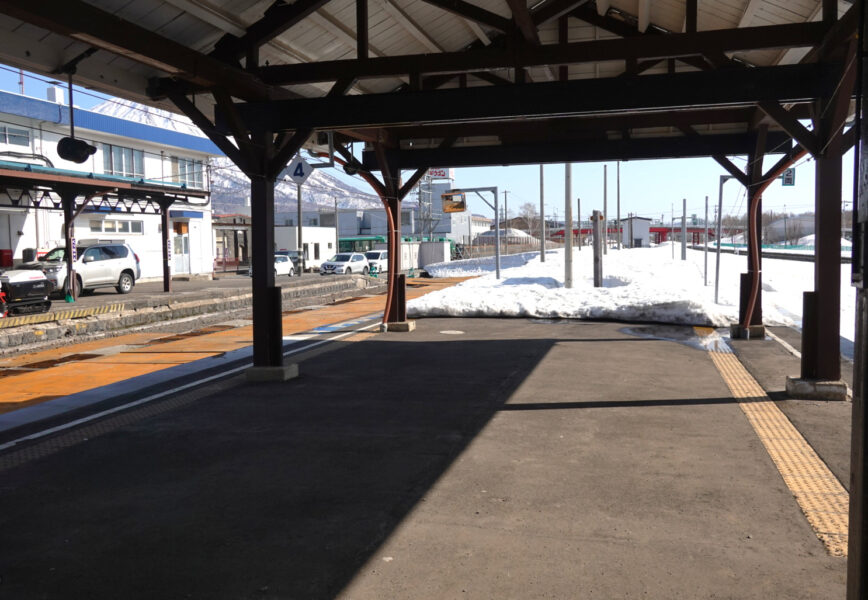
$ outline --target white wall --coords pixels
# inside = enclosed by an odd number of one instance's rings
[[[197,151],[166,146],[77,127],[76,136],[97,146],[97,152],[82,165],[61,159],[57,153],[56,146],[59,139],[68,135],[68,127],[49,121],[38,121],[14,115],[3,114],[2,118],[9,126],[25,128],[30,132],[30,147],[0,143],[0,151],[39,154],[49,159],[55,168],[87,173],[104,174],[102,143],[144,150],[144,178],[157,181],[170,181],[172,156],[201,161],[206,169],[210,155]],[[124,241],[129,244],[140,258],[143,278],[162,278],[162,241],[159,215],[150,215],[119,213],[83,213],[75,219],[74,234],[77,240],[95,239]],[[46,251],[64,244],[62,212],[51,210],[10,211],[0,209],[0,249],[13,249],[15,261],[21,261],[24,248],[34,248],[40,251]],[[169,210],[192,210],[204,213],[201,219],[190,219],[191,272],[195,274],[210,274],[213,270],[213,248],[210,205],[204,207],[176,205]],[[125,233],[91,232],[90,221],[102,219],[143,221],[143,233]],[[0,156],[4,160],[44,164],[37,159]],[[208,178],[205,172],[202,183],[208,186]],[[11,227],[12,239],[8,238]]]
[[[420,267],[424,268],[426,265],[435,263],[446,262],[451,260],[450,242],[422,242],[419,254],[419,258],[418,262]]]
[[[650,244],[650,221],[644,219],[624,219],[622,222],[622,245],[626,247],[630,247],[631,239],[630,221],[632,220],[632,238],[641,240],[641,247],[648,247]]]
[[[307,246],[307,250],[305,263],[307,268],[318,268],[324,262],[331,258],[338,251],[335,247],[335,229],[331,227],[302,227],[302,243]],[[276,250],[297,250],[297,227],[279,226],[275,228],[275,240]],[[317,248],[319,254],[317,258]]]

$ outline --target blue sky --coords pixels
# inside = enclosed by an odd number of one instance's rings
[[[681,215],[683,198],[687,200],[687,216],[694,214],[702,218],[705,208],[705,196],[709,196],[709,218],[713,219],[718,197],[719,176],[726,173],[712,158],[632,161],[621,163],[621,216],[631,212],[651,218],[669,220],[673,204],[676,217]],[[508,190],[508,204],[511,216],[517,214],[520,204],[531,203],[539,208],[539,165],[507,167],[463,168],[455,170],[455,188],[498,186],[500,191]],[[814,210],[814,161],[804,158],[796,166],[796,186],[784,187],[777,181],[772,183],[763,196],[763,209],[797,214]],[[581,214],[585,220],[593,209],[603,210],[603,163],[574,163],[572,167],[572,198],[574,218],[577,212],[576,199],[581,197]],[[564,183],[565,165],[550,164],[545,166],[545,215],[563,217],[565,204]],[[733,180],[724,185],[723,213],[737,215],[745,214],[745,189]],[[853,151],[845,154],[843,169],[843,198],[848,209],[852,206]],[[25,73],[24,94],[44,99],[48,77]],[[20,92],[18,70],[0,65],[0,90]],[[110,97],[103,94],[75,87],[76,106],[90,108]],[[610,218],[614,218],[616,210],[616,162],[608,162],[608,206]],[[474,195],[467,195],[472,212],[493,217],[491,209]],[[361,178],[348,176],[336,169],[335,175],[366,192],[372,191]],[[778,160],[778,156],[766,157],[765,169]],[[746,157],[732,157],[733,162],[742,168]]]

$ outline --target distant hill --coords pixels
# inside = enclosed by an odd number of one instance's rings
[[[336,198],[339,208],[350,209],[382,208],[382,203],[376,195],[362,191],[329,174],[327,169],[316,169],[302,187],[303,210],[333,209]],[[214,214],[250,213],[248,203],[250,190],[248,178],[224,155],[212,160],[211,177],[211,200]],[[118,99],[104,102],[89,110],[131,121],[201,137],[206,137],[187,117],[133,102]],[[275,212],[289,212],[297,210],[296,184],[283,181],[275,185]]]

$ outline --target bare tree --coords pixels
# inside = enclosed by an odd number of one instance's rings
[[[527,201],[519,207],[518,214],[520,219],[524,220],[527,233],[532,235],[538,225],[538,221],[539,217],[538,213],[538,209],[536,205]]]

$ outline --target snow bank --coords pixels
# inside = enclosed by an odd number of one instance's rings
[[[573,289],[564,288],[564,250],[548,251],[544,263],[539,260],[538,252],[502,257],[501,280],[494,279],[494,257],[430,265],[425,268],[433,277],[478,275],[482,276],[411,301],[408,305],[409,316],[516,317],[602,319],[724,326],[737,320],[736,306],[731,304],[714,305],[712,288],[703,288],[702,273],[694,262],[671,260],[668,244],[655,248],[612,250],[604,258],[604,287],[593,288],[592,253],[590,249],[574,250]],[[782,315],[778,315],[781,322],[793,322]]]
[[[680,247],[676,248],[674,261],[670,244],[666,243],[654,248],[611,250],[604,257],[604,287],[594,288],[591,249],[574,250],[573,289],[564,288],[564,250],[548,250],[544,264],[536,252],[502,257],[501,280],[494,279],[494,257],[430,265],[425,269],[434,277],[480,275],[458,285],[428,294],[408,302],[409,316],[513,317],[598,319],[720,326],[738,322],[739,273],[746,271],[745,256],[721,254],[719,305],[714,302],[715,253],[708,252],[708,286],[703,281],[703,252],[688,250],[686,261],[680,261]],[[813,288],[813,263],[805,262],[763,259],[763,314],[766,325],[801,325],[802,292]],[[849,265],[842,265],[841,336],[853,340],[855,295],[849,285]]]

